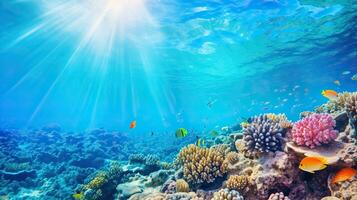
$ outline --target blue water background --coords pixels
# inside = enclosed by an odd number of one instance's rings
[[[50,123],[58,123],[66,130],[80,131],[102,127],[147,137],[151,131],[170,135],[179,127],[185,127],[199,132],[237,123],[245,117],[267,112],[284,113],[292,120],[297,120],[301,111],[310,110],[328,100],[321,95],[322,89],[332,89],[339,92],[356,90],[357,82],[350,79],[357,71],[357,22],[356,1],[247,0],[243,1],[212,0],[208,1],[167,1],[145,0],[145,10],[149,16],[141,16],[140,10],[134,14],[135,24],[123,23],[115,28],[109,17],[100,23],[94,33],[88,36],[93,20],[86,20],[95,14],[89,5],[86,16],[77,16],[77,5],[96,1],[63,1],[55,0],[50,3],[39,1],[5,1],[0,2],[0,128],[37,128]],[[131,131],[128,126],[132,120],[137,120],[137,127]],[[349,75],[342,75],[343,71],[350,71]],[[333,84],[338,79],[342,85]],[[212,106],[208,106],[208,102],[214,102]]]

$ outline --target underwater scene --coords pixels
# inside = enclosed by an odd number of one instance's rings
[[[202,1],[170,0],[0,0],[0,200],[357,200],[357,0],[208,0]]]

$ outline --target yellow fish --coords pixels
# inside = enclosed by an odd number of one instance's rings
[[[197,136],[197,140],[196,144],[198,147],[202,147],[200,146],[205,144],[205,141],[202,139],[198,137]]]
[[[185,128],[181,128],[177,129],[177,131],[175,133],[176,137],[178,138],[182,138],[186,136],[188,132]]]
[[[340,81],[339,80],[335,80],[333,83],[339,86],[341,85]]]
[[[301,160],[299,167],[301,170],[312,173],[315,173],[315,171],[318,171],[326,168],[328,163],[327,159],[323,157],[305,157],[305,158]]]
[[[329,99],[329,100],[333,100],[337,98],[338,94],[336,91],[332,90],[323,90],[321,94],[325,97]]]
[[[344,181],[349,179],[355,176],[357,171],[356,169],[348,167],[347,167],[345,168],[344,168],[338,171],[334,177],[333,176],[332,183],[334,183]]]
[[[78,193],[76,193],[71,196],[76,200],[83,200],[84,198],[84,196],[82,192]]]
[[[242,128],[245,128],[249,126],[251,124],[247,122],[241,122],[240,125]]]

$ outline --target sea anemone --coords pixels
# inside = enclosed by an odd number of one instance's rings
[[[335,129],[334,131],[335,121],[330,114],[313,114],[295,123],[292,130],[292,139],[297,145],[306,146],[310,148],[314,148],[323,144],[327,144],[336,139],[337,135],[337,131]]]
[[[274,152],[282,148],[282,141],[286,131],[279,125],[279,121],[275,122],[266,115],[261,115],[250,119],[252,120],[249,126],[243,130],[244,140],[246,148],[251,151],[268,152]]]

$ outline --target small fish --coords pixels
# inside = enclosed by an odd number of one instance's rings
[[[352,80],[357,81],[357,74],[354,74],[351,78]]]
[[[348,167],[347,167],[345,168],[344,168],[338,171],[334,177],[333,176],[332,183],[335,183],[347,180],[355,176],[357,171],[356,169]]]
[[[287,102],[289,100],[286,98],[282,100],[284,101],[282,102]]]
[[[241,122],[240,125],[242,128],[245,128],[249,126],[251,124],[247,122]]]
[[[344,71],[343,70],[342,75],[347,75],[351,73],[350,71]]]
[[[267,101],[263,103],[265,104],[263,105],[266,105],[271,104],[269,103],[271,102]]]
[[[264,107],[263,110],[268,110],[270,108],[268,107]]]
[[[325,97],[329,99],[329,100],[333,100],[337,98],[338,93],[336,91],[332,90],[323,90],[321,94]]]
[[[129,128],[132,129],[136,127],[136,120],[133,120],[130,124]]]
[[[333,83],[339,86],[341,85],[340,81],[339,80],[335,80]]]
[[[213,130],[209,133],[214,137],[215,137],[219,135],[219,133],[215,130]]]
[[[151,136],[155,135],[154,134],[153,130],[151,133]]]
[[[214,103],[216,103],[217,100],[215,99],[216,100],[212,100],[207,103],[207,105],[210,109],[212,107]]]
[[[71,196],[76,200],[83,200],[84,198],[84,196],[82,192],[78,193],[76,193]]]
[[[202,147],[200,146],[205,144],[205,141],[199,137],[197,135],[196,139],[197,138],[196,144],[198,147]]]
[[[185,128],[181,128],[177,129],[177,131],[175,133],[176,137],[178,138],[182,138],[186,136],[188,132]]]
[[[326,159],[327,158],[321,157],[305,157],[305,158],[301,160],[299,167],[302,170],[311,173],[315,173],[315,171],[321,170],[326,168],[328,163]]]

